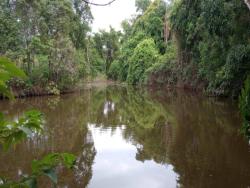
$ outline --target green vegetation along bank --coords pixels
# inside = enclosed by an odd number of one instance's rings
[[[132,85],[139,84],[156,85],[160,84],[204,90],[209,95],[238,97],[244,81],[249,73],[250,49],[249,43],[250,37],[250,11],[244,1],[230,0],[207,1],[203,0],[192,1],[188,0],[174,0],[168,3],[162,0],[135,0],[137,13],[130,18],[122,22],[122,31],[117,31],[110,26],[110,30],[101,30],[96,33],[91,33],[91,25],[93,18],[90,7],[86,2],[79,0],[56,0],[52,1],[42,0],[32,2],[27,0],[17,1],[3,0],[0,4],[1,8],[0,13],[0,44],[0,55],[9,58],[25,71],[28,77],[25,81],[14,79],[8,84],[14,89],[30,90],[35,92],[44,91],[55,94],[71,88],[80,80],[92,78],[101,75],[106,75],[109,79],[122,81]]]
[[[28,0],[16,1],[2,0],[0,4],[0,55],[8,57],[20,67],[25,72],[28,77],[25,81],[13,79],[9,82],[13,90],[20,90],[26,93],[46,93],[57,94],[63,91],[70,89],[81,79],[89,77],[93,77],[103,70],[104,65],[101,58],[94,47],[94,40],[87,35],[91,30],[90,25],[93,19],[89,5],[80,0],[56,0],[52,1],[48,0],[30,1]]]
[[[157,0],[152,2],[148,0],[137,0],[137,8],[138,14],[129,20],[124,21],[122,25],[123,29],[118,56],[111,65],[109,71],[109,78],[126,81],[130,84],[159,84],[172,85],[202,90],[210,95],[221,96],[230,96],[237,97],[249,73],[250,65],[250,12],[244,1],[232,0],[227,1],[223,0],[213,1],[198,0],[194,1],[186,0],[175,0],[168,4],[163,1]]]
[[[250,113],[248,100],[250,83],[248,78],[250,67],[250,11],[247,5],[244,1],[232,0],[197,0],[193,1],[189,0],[174,0],[167,4],[161,0],[136,0],[137,14],[130,19],[122,22],[122,32],[119,42],[119,50],[113,46],[116,56],[109,67],[107,76],[111,79],[118,80],[133,85],[165,85],[165,86],[186,88],[203,91],[206,95],[215,96],[224,96],[237,98],[241,95],[239,105],[244,118],[244,132],[249,136],[250,129],[249,118]]]

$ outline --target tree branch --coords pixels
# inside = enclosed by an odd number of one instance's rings
[[[99,6],[107,6],[111,4],[117,0],[112,0],[109,2],[102,4],[97,3],[89,2],[89,0],[83,0],[84,2],[90,5]]]

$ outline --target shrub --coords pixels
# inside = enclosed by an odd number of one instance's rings
[[[166,52],[164,55],[160,56],[158,62],[154,64],[148,69],[146,71],[146,82],[151,85],[154,84],[163,84],[172,85],[176,84],[177,80],[177,70],[176,51],[176,46],[174,43],[170,42],[169,42],[167,46]]]
[[[139,43],[136,47],[132,56],[129,60],[129,65],[128,76],[127,80],[129,84],[133,84],[142,83],[145,81],[145,74],[146,70],[156,62],[157,62],[159,55],[155,43],[153,39],[146,39]]]
[[[250,138],[250,75],[249,75],[246,80],[240,96],[239,101],[239,106],[241,114],[243,118],[243,122],[242,129],[243,135],[244,133],[249,140]]]
[[[109,79],[116,80],[118,79],[120,70],[119,66],[119,62],[116,60],[114,61],[113,61],[109,69],[108,76]]]

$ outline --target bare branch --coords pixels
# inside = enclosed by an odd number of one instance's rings
[[[83,0],[84,2],[90,5],[99,6],[107,6],[111,4],[117,0],[112,0],[109,2],[102,4],[97,3],[89,2],[89,0]]]

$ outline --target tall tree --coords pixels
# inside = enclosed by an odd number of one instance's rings
[[[135,1],[136,11],[141,13],[141,14],[145,12],[148,7],[151,3],[151,0],[137,0]]]
[[[117,56],[119,51],[119,45],[120,37],[121,33],[114,30],[116,29],[113,28],[111,26],[109,31],[101,30],[100,31],[100,32],[95,34],[94,37],[96,48],[101,56],[105,61],[105,70],[107,74],[111,64]]]
[[[0,8],[0,40],[2,44],[0,48],[0,53],[9,57],[17,62],[21,62],[22,67],[30,78],[30,83],[46,85],[50,82],[54,82],[57,85],[61,85],[62,89],[66,85],[72,85],[71,82],[79,78],[79,71],[86,66],[80,65],[86,63],[78,58],[78,51],[81,51],[84,57],[87,40],[87,33],[91,31],[90,24],[93,19],[89,5],[81,0],[39,0],[35,1],[25,0],[16,0],[12,1],[8,0],[0,1],[1,10]]]

